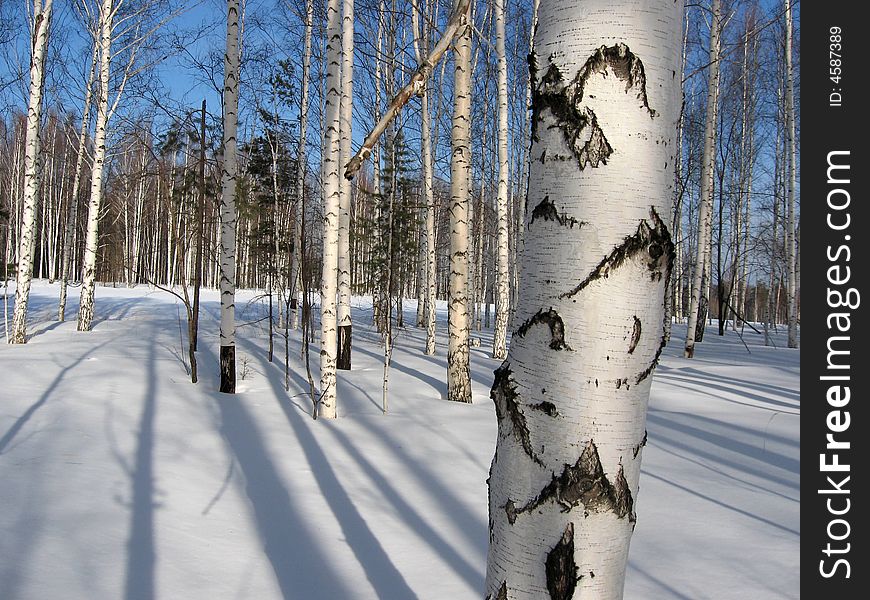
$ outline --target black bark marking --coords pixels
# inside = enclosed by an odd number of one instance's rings
[[[553,127],[561,129],[565,143],[577,159],[581,170],[585,168],[587,164],[594,168],[606,163],[613,150],[600,127],[595,113],[589,107],[581,107],[582,89],[578,89],[576,80],[566,84],[564,78],[556,65],[551,63],[538,84],[533,87],[532,102],[532,140],[538,140],[537,128],[542,119],[542,114],[545,109],[549,110],[555,120]],[[542,154],[542,162],[546,157]]]
[[[626,479],[625,479],[623,466],[621,464],[619,470],[613,483],[613,488],[614,512],[621,517],[627,515],[630,523],[636,523],[636,516],[633,509],[633,498]]]
[[[529,224],[529,228],[536,219],[541,219],[555,222],[562,226],[568,227],[572,229],[576,225],[582,226],[587,223],[578,220],[574,217],[570,216],[566,213],[559,213],[555,205],[550,199],[549,194],[533,209]]]
[[[628,354],[632,354],[636,348],[641,336],[642,331],[642,327],[640,319],[635,315],[633,318],[633,326],[630,343],[629,342]]]
[[[646,445],[648,437],[648,433],[645,429],[642,440],[633,448],[633,458],[637,458],[638,455],[641,449]]]
[[[540,492],[537,497],[521,508],[516,510],[517,514],[531,511],[550,501],[562,505],[562,512],[567,512],[582,504],[586,513],[612,511],[620,518],[630,515],[633,504],[631,494],[624,477],[621,466],[613,484],[606,478],[594,440],[590,440],[574,465],[565,464],[560,475],[553,475],[551,480]]]
[[[553,126],[562,130],[565,142],[578,161],[581,171],[588,165],[594,168],[605,163],[614,151],[598,123],[597,116],[591,108],[582,106],[585,88],[593,75],[600,74],[607,78],[608,69],[620,80],[626,82],[625,92],[635,88],[643,108],[654,118],[657,114],[649,105],[646,84],[645,70],[642,62],[623,42],[612,46],[601,46],[591,56],[570,82],[566,82],[565,78],[557,66],[551,62],[543,76],[537,80],[537,65],[534,54],[529,56],[530,80],[532,84],[532,140],[538,140],[537,128],[542,119],[542,114],[545,109],[549,110],[556,122]],[[542,154],[541,161],[546,157]]]
[[[487,595],[486,600],[508,600],[507,594],[507,590],[506,581],[503,581],[498,591],[496,596],[492,596],[491,594]]]
[[[543,401],[537,404],[531,405],[530,404],[530,408],[541,411],[551,417],[559,416],[558,410],[554,404],[548,401]]]
[[[650,214],[654,227],[650,227],[646,219],[641,220],[635,233],[625,238],[621,244],[604,257],[601,261],[583,281],[571,290],[560,295],[560,299],[571,297],[579,293],[591,283],[599,279],[607,278],[609,274],[617,269],[629,260],[637,256],[644,256],[647,267],[650,271],[652,280],[661,280],[664,274],[669,274],[674,257],[674,247],[668,227],[661,219],[655,209],[651,207]]]
[[[545,567],[547,587],[551,600],[570,600],[573,596],[577,581],[583,576],[578,576],[578,568],[574,560],[574,524],[569,522],[561,538],[549,552],[545,562]]]
[[[603,45],[597,49],[580,70],[575,78],[579,96],[576,100],[578,103],[582,101],[584,90],[590,78],[597,73],[607,77],[607,67],[620,80],[626,83],[625,91],[627,92],[633,88],[637,88],[637,97],[653,119],[658,114],[650,108],[647,95],[645,71],[642,61],[623,42],[612,46]]]
[[[515,523],[517,515],[515,504],[512,500],[508,500],[504,507],[508,521],[512,525]]]
[[[667,334],[664,330],[657,350],[653,359],[646,369],[639,373],[634,383],[639,384],[651,375],[658,363],[662,352],[667,343]]]
[[[573,349],[565,342],[564,329],[564,323],[560,315],[552,308],[545,311],[542,309],[521,325],[514,334],[515,336],[524,337],[533,326],[541,324],[547,325],[550,329],[551,339],[549,346],[553,350]]]
[[[512,373],[507,362],[494,371],[495,378],[490,395],[495,405],[499,427],[499,436],[505,436],[509,433],[505,431],[507,422],[510,422],[513,435],[521,445],[525,452],[534,462],[543,467],[543,464],[534,451],[530,441],[528,428],[525,417],[519,405],[515,384],[511,377]]]

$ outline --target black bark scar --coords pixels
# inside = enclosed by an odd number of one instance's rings
[[[499,428],[499,435],[503,437],[510,433],[506,430],[509,421],[511,431],[526,453],[534,462],[543,467],[543,464],[534,451],[531,444],[525,416],[520,408],[515,383],[511,377],[512,373],[509,367],[509,363],[505,362],[494,372],[495,377],[490,395],[495,405]]]
[[[641,336],[642,331],[642,327],[640,319],[635,315],[633,318],[633,326],[628,350],[628,354],[632,354],[636,348]]]
[[[516,331],[514,335],[520,337],[524,337],[534,325],[544,324],[548,326],[551,334],[551,340],[548,346],[554,350],[573,350],[565,341],[565,332],[564,323],[561,317],[552,307],[545,311],[541,309],[534,315],[523,323]]]
[[[625,92],[633,88],[637,89],[637,98],[641,101],[643,106],[649,113],[651,117],[657,116],[657,112],[650,108],[647,95],[645,71],[642,61],[623,42],[610,47],[603,45],[598,48],[592,56],[588,59],[575,78],[579,96],[576,100],[579,104],[582,100],[585,87],[592,75],[601,74],[606,77],[608,67],[619,80],[626,82]]]
[[[561,129],[565,142],[577,160],[581,171],[588,165],[594,168],[606,163],[613,150],[599,124],[595,112],[590,108],[582,105],[585,89],[592,76],[598,74],[606,77],[609,71],[626,84],[626,92],[635,88],[644,109],[653,117],[658,115],[649,105],[646,84],[645,70],[642,62],[623,42],[612,46],[600,46],[587,60],[571,81],[567,82],[558,67],[551,63],[539,82],[537,78],[537,66],[534,55],[529,56],[530,73],[532,84],[532,139],[538,141],[537,129],[545,109],[549,110],[556,123],[550,127]]]
[[[553,221],[564,227],[568,227],[572,229],[576,225],[582,226],[587,223],[578,220],[574,217],[570,216],[566,213],[559,213],[555,205],[550,199],[549,194],[533,209],[529,224],[529,228],[537,219],[542,219],[548,221]]]
[[[626,237],[621,244],[604,257],[586,278],[571,290],[560,295],[560,299],[568,298],[579,293],[591,283],[599,279],[607,278],[611,272],[617,269],[629,260],[641,255],[645,255],[646,264],[652,280],[657,281],[669,274],[674,257],[674,246],[671,240],[671,235],[666,225],[659,216],[655,208],[651,207],[650,212],[653,227],[650,226],[646,219],[641,220],[634,235]]]
[[[507,591],[506,581],[503,581],[498,591],[496,596],[487,595],[486,600],[508,600]]]
[[[633,458],[637,458],[640,451],[647,443],[648,437],[648,433],[645,429],[643,437],[639,443],[633,448]]]
[[[578,567],[574,560],[574,530],[573,523],[569,522],[559,540],[548,553],[545,562],[545,568],[547,587],[551,600],[569,600],[573,597],[575,588],[578,581],[582,576],[578,576]]]
[[[596,445],[591,439],[574,465],[565,464],[560,475],[553,474],[551,481],[540,492],[537,497],[519,509],[514,509],[516,514],[525,513],[535,509],[547,502],[551,501],[562,506],[562,512],[568,512],[582,503],[585,513],[612,511],[620,518],[628,516],[630,521],[634,523],[633,500],[621,466],[613,482],[608,480],[601,464]]]

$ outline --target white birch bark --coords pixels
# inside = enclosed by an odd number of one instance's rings
[[[796,256],[797,252],[796,239],[796,160],[797,162],[794,99],[794,82],[792,48],[793,29],[792,0],[785,0],[785,17],[786,21],[785,38],[786,91],[785,103],[788,172],[786,246],[787,274],[787,292],[788,348],[798,348],[797,331],[797,283]]]
[[[305,176],[307,164],[307,151],[306,147],[307,139],[310,68],[312,49],[313,11],[313,0],[306,0],[305,26],[300,103],[300,130],[297,154],[296,201],[293,208],[294,216],[293,253],[291,259],[291,269],[290,278],[292,290],[291,310],[292,312],[291,325],[294,330],[299,327],[299,312],[302,302],[301,262],[303,257],[302,250],[302,210],[305,187]]]
[[[340,176],[339,181],[340,187],[338,229],[338,295],[337,318],[338,334],[337,369],[351,370],[352,329],[351,310],[350,246],[349,241],[350,233],[352,181]],[[340,148],[339,165],[345,165],[351,158],[352,126],[354,31],[354,0],[343,0],[341,67]]]
[[[471,46],[469,18],[471,3],[456,34],[455,51],[454,109],[452,128],[452,139],[450,226],[450,265],[448,319],[448,400],[468,403],[472,401],[469,356],[468,276],[469,262],[468,226],[470,197],[469,180],[471,161],[470,134],[471,99]]]
[[[99,81],[97,89],[94,148],[88,216],[82,273],[82,285],[77,326],[78,331],[89,331],[94,314],[94,296],[98,242],[99,215],[102,202],[103,178],[106,156],[107,132],[109,116],[109,82],[112,54],[112,33],[115,11],[114,0],[103,0],[100,9],[98,33],[99,53]]]
[[[508,114],[507,63],[505,45],[505,0],[495,0],[496,50],[498,65],[498,156],[499,164],[497,198],[496,301],[496,316],[493,343],[493,358],[503,360],[507,354],[506,338],[508,317],[510,312],[509,286],[508,219]]]
[[[337,317],[336,312],[336,299],[338,268],[338,238],[340,203],[340,110],[342,29],[340,5],[339,0],[329,0],[327,7],[327,41],[326,60],[327,64],[323,156],[323,191],[324,197],[323,220],[323,256],[321,294],[321,305],[320,396],[318,404],[318,416],[331,419],[336,417]]]
[[[421,142],[423,189],[423,195],[425,206],[425,283],[424,319],[426,330],[425,355],[431,355],[435,353],[436,314],[436,237],[435,232],[436,208],[433,186],[433,171],[432,144],[430,128],[429,97],[429,87],[427,82],[421,92]],[[428,53],[428,26],[418,0],[412,12],[415,42],[414,46],[417,62],[421,64]]]
[[[224,60],[223,115],[223,167],[221,179],[220,222],[220,288],[221,303],[220,324],[220,392],[235,393],[236,382],[235,361],[235,309],[236,267],[236,234],[237,212],[235,198],[238,169],[237,156],[237,140],[240,62],[240,17],[238,0],[227,0],[226,50]]]
[[[644,427],[652,373],[664,344],[664,298],[674,251],[668,226],[673,197],[676,123],[678,115],[681,2],[654,0],[615,3],[602,0],[542,0],[530,69],[536,74],[533,89],[533,126],[525,244],[521,258],[523,279],[516,315],[517,323],[506,360],[497,371],[492,391],[499,423],[497,446],[490,473],[490,536],[486,588],[489,600],[621,599],[630,538],[635,524],[641,451],[646,439]]]
[[[692,285],[688,318],[688,325],[684,356],[690,358],[694,357],[696,332],[699,316],[699,311],[703,301],[702,295],[706,296],[710,278],[709,266],[711,257],[712,233],[712,212],[714,185],[716,128],[717,121],[719,88],[721,16],[720,0],[712,0],[711,28],[710,35],[708,90],[703,152],[702,156],[698,243]]]
[[[52,12],[52,0],[34,0],[31,39],[30,84],[25,139],[23,212],[17,266],[15,304],[11,329],[8,339],[9,343],[21,344],[27,341],[26,323],[29,295],[32,278],[36,236],[36,222],[37,206],[40,196],[41,171],[40,132],[45,74],[45,65]]]

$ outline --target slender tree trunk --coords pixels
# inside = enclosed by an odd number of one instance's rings
[[[337,312],[338,330],[337,369],[351,370],[352,334],[349,239],[350,233],[352,181],[340,176],[340,198],[338,226],[338,301]],[[340,153],[339,165],[345,165],[351,158],[352,125],[354,32],[354,0],[343,0],[341,66]]]
[[[336,417],[336,363],[337,335],[336,295],[337,289],[340,198],[340,125],[342,26],[339,0],[329,0],[327,8],[327,46],[326,101],[324,130],[325,134],[323,168],[324,204],[323,215],[323,255],[321,297],[321,365],[319,410],[319,417],[331,419]]]
[[[522,259],[523,282],[516,314],[517,322],[506,361],[496,370],[492,393],[500,426],[489,481],[490,541],[485,592],[490,600],[593,598],[597,600],[622,599],[630,538],[635,525],[641,452],[646,440],[645,421],[652,373],[664,345],[663,312],[674,247],[668,229],[673,199],[676,121],[681,87],[674,75],[679,68],[682,3],[663,0],[615,4],[611,1],[542,0],[531,66],[534,73],[532,159],[528,193],[527,234]]]
[[[456,37],[455,54],[454,110],[452,132],[450,231],[450,269],[448,319],[448,400],[469,403],[472,399],[469,357],[468,272],[469,265],[468,218],[470,198],[469,181],[471,160],[470,143],[471,91],[471,62],[470,5]]]
[[[236,233],[237,213],[235,197],[238,170],[237,155],[237,140],[240,56],[240,17],[238,0],[227,0],[227,20],[226,49],[224,61],[223,116],[223,167],[221,179],[220,230],[220,284],[221,306],[220,333],[220,391],[224,393],[235,393],[236,385],[235,352],[235,305],[236,275]]]
[[[27,340],[26,320],[30,288],[32,279],[36,237],[36,218],[40,193],[42,158],[40,150],[40,133],[45,73],[45,60],[47,52],[52,11],[52,0],[34,0],[31,36],[30,86],[26,127],[24,165],[25,177],[22,222],[17,270],[15,305],[9,343],[22,344]]]
[[[200,301],[200,291],[202,284],[202,266],[205,208],[205,200],[206,188],[205,181],[206,117],[206,101],[204,98],[201,105],[200,126],[200,144],[197,203],[196,242],[194,273],[194,284],[192,308],[192,322],[191,341],[193,352],[197,351],[198,345],[198,328]],[[192,382],[196,384],[197,380],[195,365],[195,360],[192,360]]]
[[[792,41],[793,33],[792,0],[785,0],[785,11],[786,25],[785,29],[786,105],[785,109],[788,165],[788,192],[786,240],[787,278],[787,288],[788,348],[798,348],[797,331],[797,281],[796,258],[797,249],[796,240],[796,167],[797,158],[794,95],[794,86]]]
[[[712,16],[710,38],[708,88],[704,141],[702,160],[698,242],[688,320],[687,336],[684,354],[685,358],[692,358],[695,350],[696,331],[699,319],[703,322],[702,308],[706,303],[706,292],[704,283],[710,280],[708,265],[711,257],[713,188],[715,165],[715,147],[719,86],[721,17],[720,0],[712,0]]]
[[[78,331],[90,331],[94,311],[94,298],[97,254],[99,238],[99,219],[102,202],[107,133],[109,114],[109,81],[111,62],[113,19],[115,11],[114,0],[103,0],[100,11],[99,40],[100,47],[99,66],[99,83],[96,107],[97,111],[95,125],[94,156],[91,177],[91,185],[84,256],[82,274],[82,285],[77,326]]]
[[[424,351],[426,355],[433,355],[435,351],[436,313],[436,241],[435,228],[437,208],[433,188],[433,173],[432,144],[430,128],[429,95],[429,87],[426,83],[421,93],[421,148],[422,158],[423,192],[425,207],[425,311],[426,339]],[[415,49],[417,62],[421,63],[428,52],[429,28],[425,17],[420,14],[422,10],[418,2],[413,13],[415,38]],[[417,23],[422,22],[422,29]]]
[[[302,238],[302,214],[303,198],[305,190],[305,176],[307,164],[307,138],[310,68],[312,49],[313,11],[313,0],[306,0],[306,10],[300,106],[300,126],[297,156],[296,191],[296,201],[294,205],[294,236],[290,278],[292,290],[291,294],[292,326],[294,330],[298,328],[302,286],[301,282]]]
[[[503,360],[507,355],[506,339],[507,325],[510,310],[509,289],[508,215],[508,117],[507,62],[505,48],[505,0],[495,0],[496,34],[496,51],[498,63],[498,156],[499,164],[497,206],[497,256],[496,287],[496,319],[493,343],[493,359]]]

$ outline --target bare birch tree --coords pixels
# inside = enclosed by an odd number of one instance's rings
[[[596,598],[600,600],[621,599],[630,538],[635,524],[641,452],[646,440],[645,421],[652,374],[664,345],[663,304],[674,251],[668,227],[673,197],[676,124],[679,106],[679,68],[682,3],[663,0],[636,2],[541,0],[531,65],[534,74],[531,161],[520,296],[508,359],[496,370],[492,393],[500,426],[489,480],[490,536],[486,588],[489,600]]]
[[[337,318],[336,311],[336,298],[338,270],[338,252],[340,197],[340,133],[342,28],[340,4],[339,0],[329,0],[327,5],[326,96],[323,154],[323,256],[321,294],[321,328],[319,417],[332,419],[336,417]]]
[[[338,369],[351,370],[352,334],[350,268],[350,230],[352,181],[339,176],[340,193],[339,200],[338,235],[338,294],[337,317],[338,345],[336,365]],[[342,0],[343,13],[342,18],[341,67],[340,148],[339,165],[346,164],[351,158],[353,95],[354,26],[354,0]]]
[[[25,140],[23,210],[17,270],[15,305],[9,343],[21,344],[27,341],[26,321],[30,288],[32,279],[36,237],[36,218],[40,192],[42,161],[40,143],[40,135],[45,77],[45,65],[52,14],[52,0],[34,0],[31,33],[30,81]]]
[[[472,402],[470,370],[468,295],[469,263],[469,206],[471,199],[469,184],[471,161],[470,132],[471,104],[471,30],[470,5],[456,36],[454,60],[455,75],[454,82],[454,107],[451,137],[451,146],[450,261],[449,295],[448,306],[448,344],[447,367],[448,400],[468,403]]]
[[[497,199],[497,229],[496,316],[493,343],[493,358],[503,360],[507,354],[506,344],[507,324],[510,311],[509,289],[508,206],[508,111],[507,60],[505,46],[505,0],[495,0],[496,50],[498,65],[498,154],[499,165]]]
[[[223,118],[223,165],[221,177],[220,222],[220,293],[221,301],[220,324],[220,392],[235,393],[236,385],[235,352],[235,301],[236,279],[236,234],[237,212],[235,196],[238,171],[237,152],[237,141],[240,59],[240,17],[238,0],[227,0],[226,49],[224,59]]]
[[[786,247],[787,273],[787,288],[788,348],[798,348],[797,331],[797,281],[796,206],[796,174],[797,162],[794,94],[793,52],[792,45],[793,29],[792,0],[785,0],[785,57],[786,81],[785,108],[786,126],[788,178],[787,182]]]
[[[720,0],[712,0],[707,103],[701,171],[701,181],[697,251],[693,276],[688,319],[688,325],[684,356],[691,359],[694,355],[696,333],[699,319],[703,319],[702,313],[706,304],[706,291],[711,275],[708,270],[712,249],[712,224],[715,160],[715,149],[718,107],[720,59],[720,41],[722,22]]]

